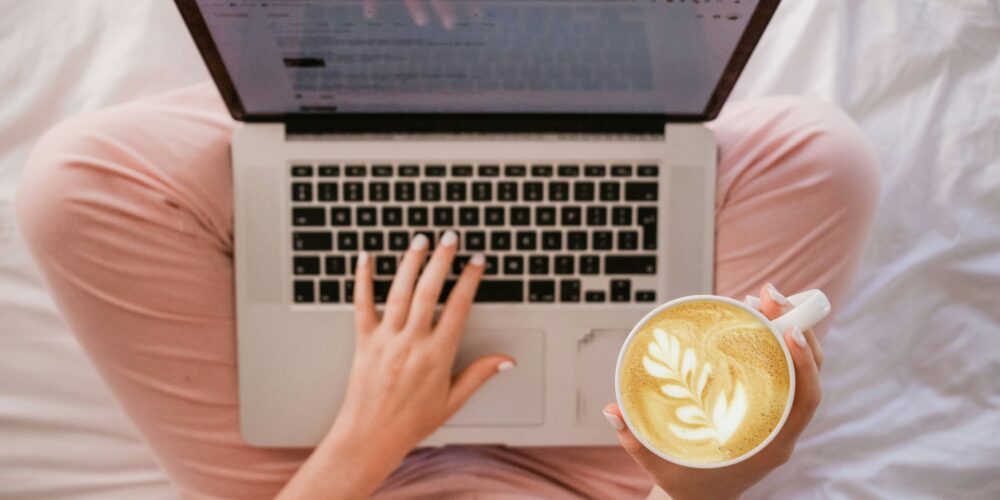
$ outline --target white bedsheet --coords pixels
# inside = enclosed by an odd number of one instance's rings
[[[852,295],[825,342],[824,403],[791,462],[753,489],[750,498],[1000,498],[1000,55],[1000,5],[994,0],[786,0],[734,94],[738,98],[784,93],[814,95],[839,104],[858,120],[879,149],[885,179],[879,212]],[[205,79],[206,73],[171,2],[118,0],[0,0],[0,355],[0,498],[172,498],[169,484],[55,312],[15,230],[11,208],[14,185],[25,157],[38,136],[61,117]]]

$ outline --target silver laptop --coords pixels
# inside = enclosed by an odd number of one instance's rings
[[[454,18],[416,25],[403,1],[386,0],[366,14],[362,0],[176,0],[231,114],[242,123],[231,140],[235,197],[235,271],[240,412],[243,437],[258,446],[312,446],[323,437],[335,417],[347,382],[353,348],[352,271],[360,249],[375,257],[377,299],[383,300],[402,252],[415,234],[425,233],[434,241],[448,228],[461,235],[455,274],[475,251],[487,254],[487,266],[455,368],[483,353],[502,352],[517,358],[517,368],[494,378],[424,444],[594,445],[616,443],[599,410],[614,398],[613,373],[617,351],[632,324],[655,305],[681,295],[712,292],[716,142],[701,122],[715,118],[772,14],[778,1],[502,0],[452,3]]]

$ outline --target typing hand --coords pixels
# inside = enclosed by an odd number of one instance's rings
[[[478,18],[482,16],[482,7],[478,1],[468,0],[402,0],[406,7],[414,23],[419,26],[427,26],[431,21],[431,16],[428,11],[428,3],[442,26],[447,29],[453,29],[461,13],[473,18]],[[362,0],[366,19],[373,19],[377,17],[379,0]]]

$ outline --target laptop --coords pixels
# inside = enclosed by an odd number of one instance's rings
[[[529,0],[453,1],[447,20],[428,7],[427,22],[416,23],[404,1],[318,0],[177,0],[178,7],[232,116],[242,122],[231,139],[235,199],[235,279],[240,417],[243,437],[251,446],[308,447],[320,442],[336,416],[349,374],[354,343],[352,271],[361,249],[374,257],[376,300],[383,301],[403,250],[418,232],[437,241],[446,229],[456,230],[461,242],[449,285],[474,252],[484,252],[488,263],[456,362],[456,370],[483,353],[502,352],[517,358],[517,368],[494,378],[424,444],[600,445],[617,443],[599,410],[614,397],[614,368],[618,350],[631,327],[648,310],[675,297],[712,291],[716,141],[702,123],[715,118],[778,4],[778,0],[648,1],[614,0]]]

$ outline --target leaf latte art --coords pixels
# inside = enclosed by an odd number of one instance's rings
[[[765,324],[743,309],[723,302],[705,300],[683,303],[663,311],[646,323],[634,337],[624,357],[620,383],[623,407],[633,428],[652,446],[667,454],[692,463],[716,463],[736,458],[752,450],[767,438],[782,418],[789,394],[789,372],[781,345]]]

